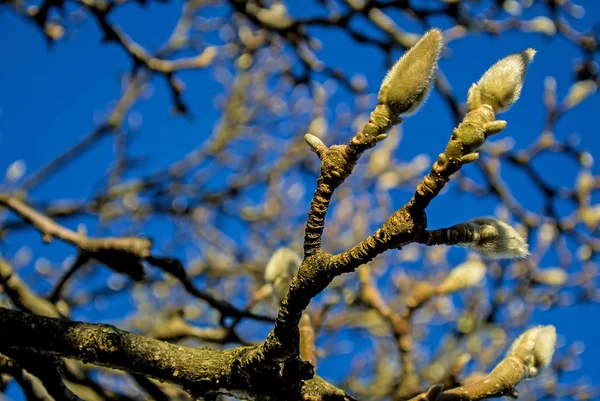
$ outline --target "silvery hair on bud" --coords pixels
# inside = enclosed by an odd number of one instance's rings
[[[556,331],[555,327],[551,325],[545,326],[538,326],[530,329],[521,334],[513,343],[508,353],[509,356],[513,356],[523,361],[528,370],[528,377],[532,378],[538,375],[543,368],[547,367],[550,363],[554,353],[556,344]]]
[[[422,38],[397,61],[387,74],[382,83],[378,97],[379,103],[388,105],[395,115],[409,115],[414,114],[425,101],[431,89],[435,70],[442,46],[442,32],[438,29],[433,29],[424,34]]]
[[[472,226],[471,228],[475,233],[473,242],[463,243],[462,245],[471,249],[491,259],[512,259],[525,258],[529,255],[528,246],[525,240],[517,230],[511,226],[493,217],[477,217],[465,223]]]
[[[530,48],[521,52],[510,55],[502,59],[496,63],[486,71],[477,84],[475,84],[469,89],[467,101],[468,109],[473,110],[485,104],[491,106],[495,113],[503,112],[509,109],[518,99],[520,95],[529,63],[532,61],[536,51]]]

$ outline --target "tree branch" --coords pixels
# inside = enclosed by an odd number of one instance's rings
[[[0,347],[4,350],[34,351],[42,355],[60,356],[141,375],[177,385],[189,392],[192,396],[202,398],[221,394],[251,400],[299,400],[306,399],[351,401],[352,397],[316,376],[304,382],[288,380],[281,373],[278,365],[266,360],[262,369],[250,370],[241,363],[255,347],[241,347],[225,350],[184,347],[141,336],[105,324],[91,324],[37,316],[11,310],[0,308]]]

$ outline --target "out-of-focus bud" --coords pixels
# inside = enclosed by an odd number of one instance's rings
[[[421,39],[398,60],[383,80],[378,97],[379,103],[388,105],[395,115],[410,115],[416,112],[426,99],[432,85],[434,73],[442,46],[442,35],[439,29],[431,29]]]
[[[294,23],[289,16],[288,11],[284,4],[281,3],[277,3],[268,8],[263,8],[251,3],[247,3],[246,8],[250,13],[254,14],[259,21],[265,25],[279,29],[287,29]]]
[[[22,160],[17,160],[10,164],[6,171],[5,177],[7,181],[15,182],[21,179],[26,173],[27,169],[26,163]]]
[[[311,134],[306,134],[304,137],[305,141],[313,152],[320,154],[325,150],[326,150],[326,146],[324,144],[320,139],[315,136]]]
[[[484,73],[478,83],[473,85],[469,90],[467,101],[468,109],[473,110],[485,104],[491,106],[496,113],[502,112],[507,110],[519,99],[528,65],[532,60],[536,51],[530,48],[521,52],[510,55],[500,60]]]
[[[474,259],[465,262],[452,269],[445,279],[437,288],[438,293],[443,294],[451,293],[475,286],[480,283],[485,276],[486,272],[486,266],[480,259]]]
[[[597,85],[595,81],[591,79],[588,80],[585,80],[576,82],[570,87],[569,91],[562,104],[565,109],[570,109],[578,105],[591,95],[597,91]]]
[[[543,16],[539,16],[534,18],[527,23],[527,27],[530,31],[537,32],[550,36],[556,34],[556,27],[554,23],[550,18]]]
[[[517,230],[509,225],[499,220],[492,217],[479,217],[469,221],[465,224],[472,224],[479,233],[478,239],[474,242],[461,244],[464,246],[470,248],[479,253],[491,259],[507,259],[524,258],[529,255],[528,246],[525,240]]]
[[[548,246],[555,238],[557,233],[555,227],[551,224],[545,223],[540,226],[538,234],[538,244],[544,247]]]
[[[555,268],[549,268],[541,270],[536,271],[533,276],[534,280],[540,283],[552,286],[561,286],[565,284],[567,280],[568,276],[564,269],[557,267]]]
[[[292,279],[297,273],[303,259],[295,252],[289,248],[284,247],[276,250],[265,267],[264,278],[266,283],[272,286],[279,302],[281,302],[286,295]]]
[[[555,327],[551,325],[545,326],[538,326],[528,330],[519,336],[513,343],[507,355],[520,359],[526,365],[528,372],[528,378],[532,378],[537,376],[543,368],[547,367],[550,363],[556,347],[556,331]]]
[[[44,25],[44,30],[47,36],[53,40],[57,40],[62,39],[65,33],[65,30],[63,26],[59,24],[53,22],[49,22]]]
[[[565,8],[564,6],[564,8],[567,12],[570,15],[575,18],[581,18],[585,16],[585,11],[584,7],[581,6],[576,4],[571,3],[567,3]]]
[[[522,7],[520,3],[515,0],[508,0],[503,3],[503,7],[505,11],[509,14],[513,16],[517,16],[521,14],[522,12]]]
[[[595,206],[587,207],[581,207],[579,212],[579,216],[582,223],[591,231],[595,231],[600,224],[600,204]]]
[[[576,190],[579,197],[583,199],[587,199],[591,193],[591,192],[595,186],[595,178],[589,169],[582,169],[579,173],[576,180]]]

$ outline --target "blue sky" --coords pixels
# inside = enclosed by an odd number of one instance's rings
[[[23,159],[30,173],[37,170],[90,130],[120,92],[119,75],[130,68],[130,61],[116,45],[100,45],[100,33],[91,17],[63,40],[48,50],[39,30],[4,7],[0,15],[0,176],[14,160]],[[581,56],[580,51],[560,38],[508,33],[497,39],[477,35],[450,43],[451,54],[439,62],[459,99],[464,100],[468,87],[494,62],[505,55],[531,47],[539,50],[530,68],[521,100],[501,118],[508,120],[508,127],[504,135],[513,137],[518,148],[527,146],[538,135],[544,123],[542,93],[545,77],[554,76],[558,83],[558,100],[565,96],[572,82],[572,60]],[[211,73],[205,71],[181,74],[188,88],[184,96],[196,116],[192,120],[171,117],[168,111],[170,104],[167,88],[161,80],[155,80],[154,94],[133,109],[144,118],[139,138],[133,145],[133,152],[150,160],[149,169],[166,166],[197,146],[210,132],[217,116],[211,99],[223,89],[212,78]],[[106,137],[100,144],[36,189],[31,195],[37,199],[69,198],[80,199],[89,197],[102,182],[113,156],[112,142]],[[435,155],[441,151],[453,125],[452,118],[440,95],[434,92],[422,111],[404,123],[404,139],[397,155],[404,160],[420,153]],[[326,64],[343,68],[348,74],[361,73],[366,77],[370,90],[375,91],[385,72],[384,58],[372,48],[351,42],[348,37],[330,29],[321,28],[310,32],[322,38],[324,48],[319,55]],[[599,384],[600,372],[595,366],[600,357],[600,348],[594,343],[600,324],[590,317],[600,314],[599,305],[582,305],[576,308],[536,314],[536,323],[554,323],[567,343],[582,339],[588,346],[583,356],[584,372]],[[180,11],[179,5],[154,4],[146,10],[128,5],[114,17],[131,37],[149,49],[156,49],[169,35]],[[580,137],[579,147],[600,158],[600,137],[596,118],[600,107],[600,96],[596,94],[561,119],[556,134],[557,138]],[[448,214],[448,204],[437,200],[431,205],[429,222],[432,227],[448,226],[477,215],[493,214],[493,204],[485,202],[458,203]],[[28,244],[36,254],[57,262],[70,253],[69,248],[59,245],[40,247],[38,235],[21,234],[10,238],[0,250],[11,254],[22,245]],[[554,160],[542,160],[535,166],[554,185],[572,186],[578,167],[565,159],[559,166]],[[541,198],[533,192],[526,178],[507,167],[506,174],[520,202],[535,212],[541,210]],[[586,16],[574,23],[575,27],[588,28],[600,21],[600,1],[590,0],[580,2],[587,10]],[[300,6],[292,1],[291,14],[311,15],[313,8]],[[414,21],[402,19],[402,28],[411,31],[421,31]],[[359,21],[356,28],[372,33],[374,29]],[[334,100],[344,100],[345,93],[341,91]],[[441,27],[447,27],[447,21],[440,20]],[[100,320],[102,316],[92,316],[89,320]],[[402,202],[404,195],[399,195],[398,204]]]

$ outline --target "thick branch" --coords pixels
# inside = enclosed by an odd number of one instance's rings
[[[376,232],[349,250],[334,256],[332,260],[333,268],[337,270],[352,271],[363,264],[372,260],[377,256],[390,249],[399,248],[407,244],[415,241],[427,227],[427,219],[424,210],[416,207],[412,201],[411,202],[393,213],[388,219]]]
[[[180,386],[195,397],[204,397],[221,394],[251,400],[333,400],[350,401],[352,397],[316,376],[305,382],[291,381],[282,376],[278,364],[265,360],[261,369],[251,369],[241,363],[254,347],[240,347],[224,350],[184,347],[133,334],[110,325],[85,323],[42,317],[0,308],[0,348],[9,350],[32,351],[42,355],[61,356],[145,376]]]
[[[4,347],[35,351],[41,354],[67,357],[98,365],[148,376],[178,385],[197,396],[220,392],[224,388],[237,389],[232,382],[232,368],[236,360],[248,350],[242,347],[224,351],[201,348],[193,348],[183,347],[144,337],[121,330],[109,325],[74,322],[31,315],[11,310],[0,308],[0,344]]]

